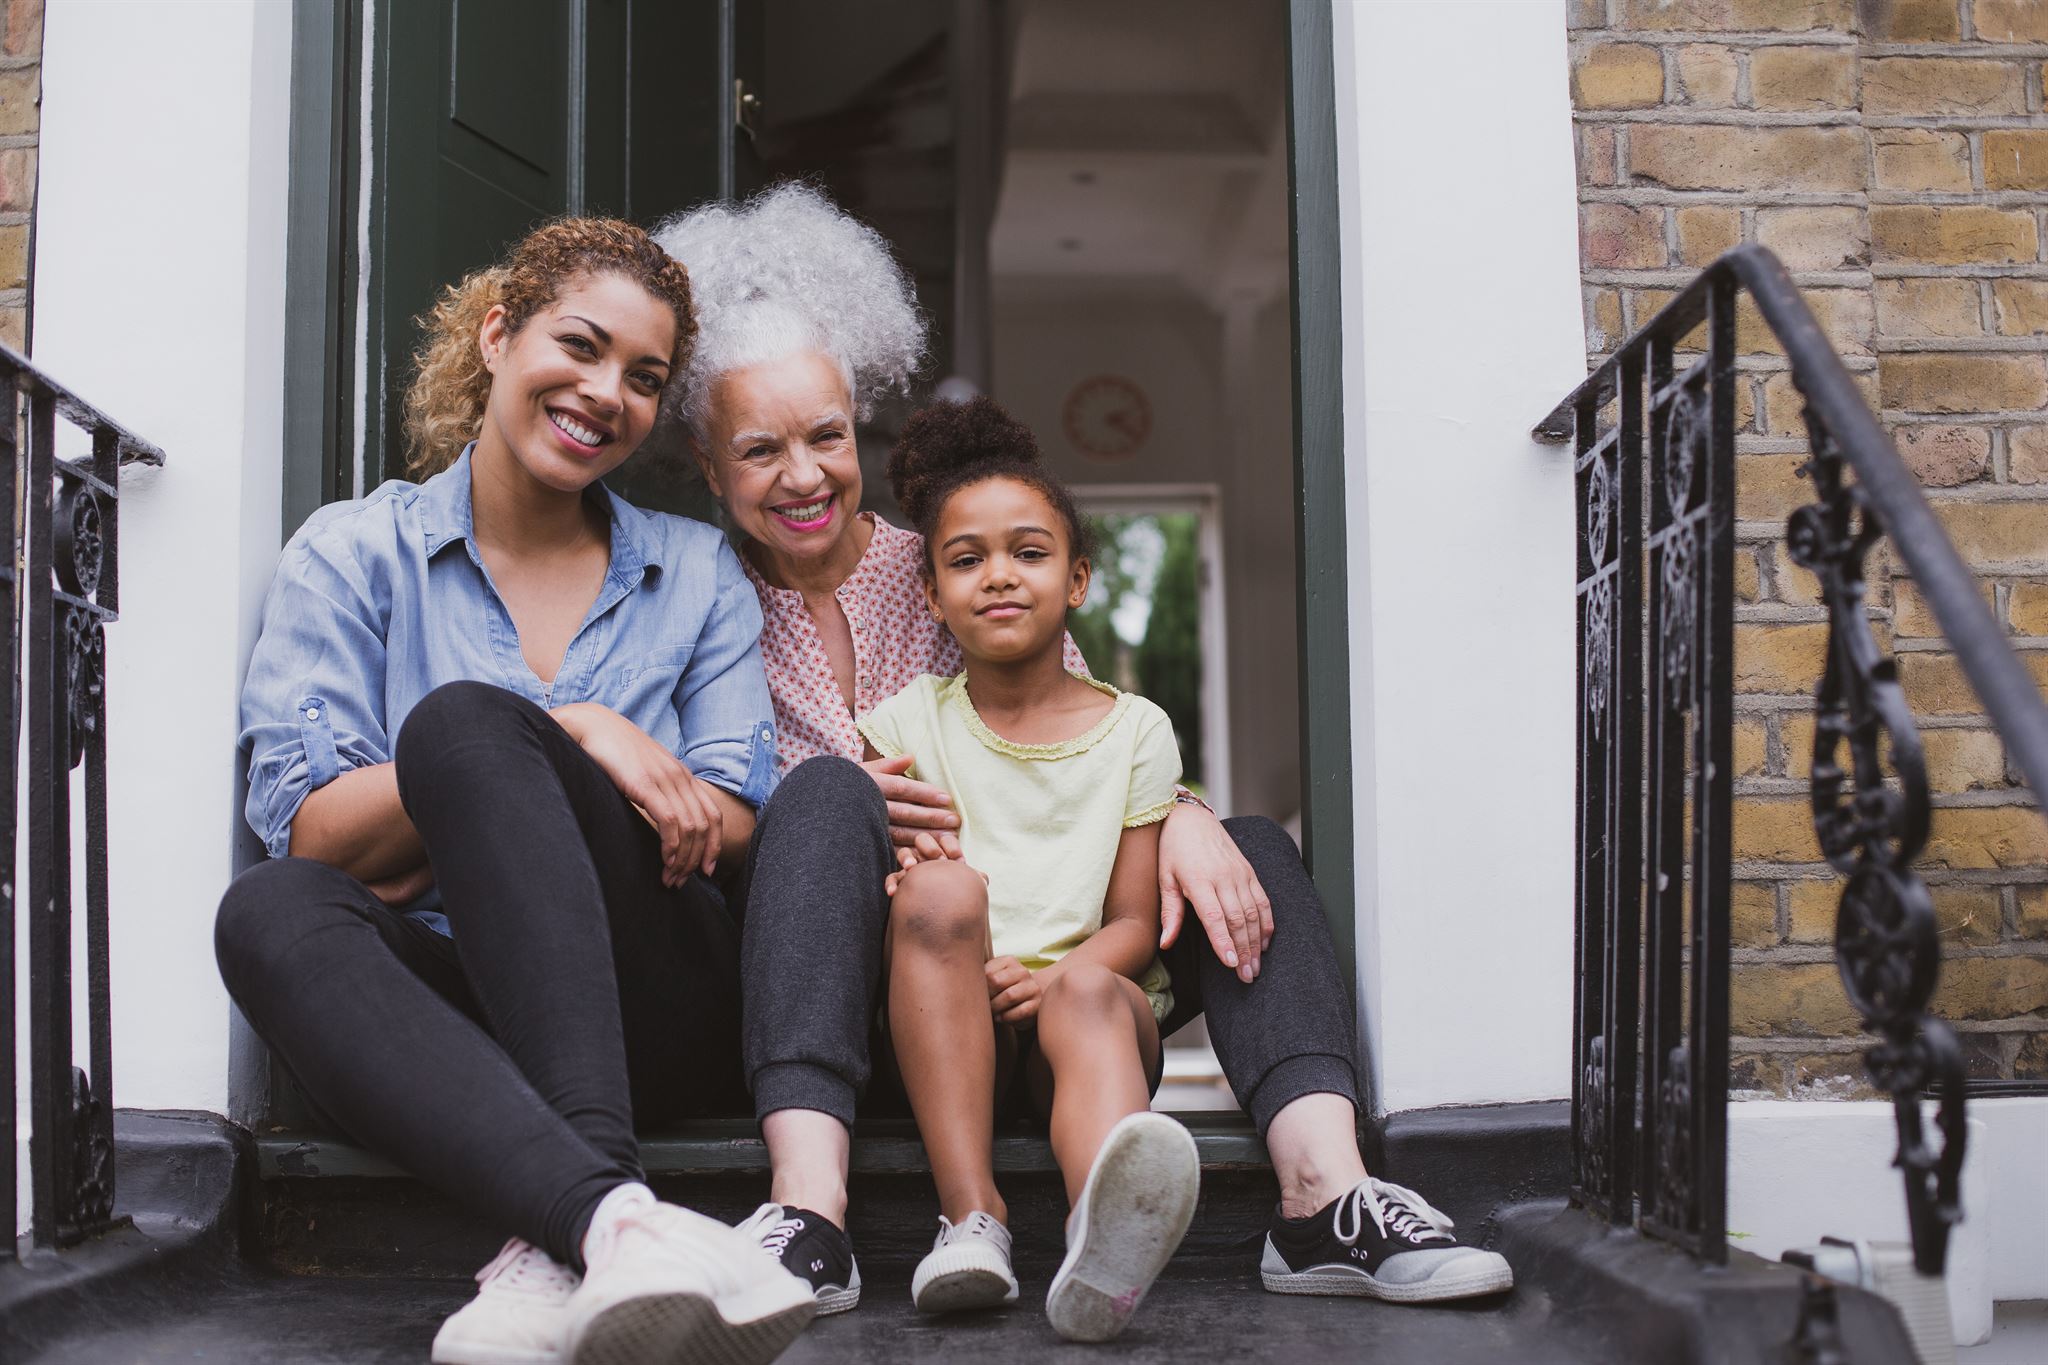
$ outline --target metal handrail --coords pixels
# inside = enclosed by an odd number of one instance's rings
[[[1916,1264],[1923,1274],[1942,1273],[1949,1229],[1960,1220],[1960,1170],[1967,1143],[1962,1052],[1954,1029],[1928,1012],[1941,965],[1931,897],[1913,865],[1926,843],[1932,811],[1922,746],[1905,694],[1865,615],[1864,559],[1887,534],[2036,797],[2048,793],[2048,705],[2043,702],[1925,496],[1779,260],[1762,246],[1743,246],[1715,261],[1625,342],[1534,429],[1539,441],[1573,440],[1580,502],[1579,611],[1580,677],[1574,1107],[1575,1198],[1592,1210],[1717,1261],[1724,1251],[1732,785],[1731,744],[1737,296],[1746,292],[1781,347],[1804,406],[1811,455],[1800,469],[1816,496],[1787,520],[1787,550],[1817,578],[1830,623],[1827,662],[1817,690],[1810,795],[1820,853],[1845,879],[1834,941],[1844,992],[1876,1039],[1865,1058],[1873,1082],[1892,1096]],[[1927,1140],[1919,1099],[1938,1091],[1940,1147]]]
[[[2048,797],[2048,707],[1979,592],[1976,577],[1955,549],[1912,472],[1901,457],[1779,259],[1768,248],[1745,244],[1720,257],[1640,329],[1683,336],[1705,318],[1715,276],[1730,275],[1753,298],[1764,321],[1783,344],[1802,396],[1838,442],[1868,505],[1878,514],[1978,696],[2035,794]],[[1537,440],[1557,444],[1571,439],[1574,413],[1589,403],[1597,409],[1613,399],[1621,378],[1619,352],[1596,369],[1533,430]]]

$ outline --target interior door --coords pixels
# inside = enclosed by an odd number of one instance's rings
[[[374,93],[368,185],[369,254],[357,264],[367,283],[363,333],[368,347],[360,487],[403,474],[402,402],[419,336],[416,321],[442,288],[497,257],[535,224],[562,213],[616,214],[649,224],[684,205],[732,193],[735,187],[733,89],[737,32],[756,0],[378,0],[369,24]]]

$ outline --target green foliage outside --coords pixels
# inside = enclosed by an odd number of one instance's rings
[[[1198,520],[1192,513],[1090,516],[1100,542],[1088,604],[1069,617],[1069,629],[1094,673],[1107,681],[1150,698],[1171,717],[1188,785],[1199,788],[1203,780]]]

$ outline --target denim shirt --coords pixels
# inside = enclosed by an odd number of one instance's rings
[[[756,593],[721,533],[709,525],[637,508],[601,487],[587,495],[606,499],[611,525],[610,563],[596,600],[568,647],[553,684],[543,684],[524,662],[512,617],[492,583],[472,534],[471,445],[451,467],[420,484],[390,481],[363,499],[322,507],[287,544],[270,590],[242,694],[240,743],[251,754],[246,817],[273,857],[288,853],[293,819],[307,795],[348,770],[390,761],[396,736],[411,709],[433,688],[456,679],[493,683],[545,707],[595,701],[620,713],[677,756],[698,777],[758,807],[776,782],[773,711],[758,645],[762,621]]]

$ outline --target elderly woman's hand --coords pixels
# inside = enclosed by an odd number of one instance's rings
[[[941,832],[957,830],[960,823],[958,815],[952,810],[950,794],[935,786],[908,778],[905,774],[914,762],[914,755],[900,755],[892,758],[876,758],[861,764],[880,788],[886,802],[892,842],[900,848],[915,847],[920,833],[929,837]]]
[[[1182,801],[1167,818],[1159,843],[1158,868],[1161,896],[1161,948],[1172,946],[1182,928],[1187,906],[1191,904],[1217,956],[1248,984],[1258,976],[1261,955],[1272,939],[1273,925],[1270,901],[1252,869],[1215,815],[1200,805]]]

